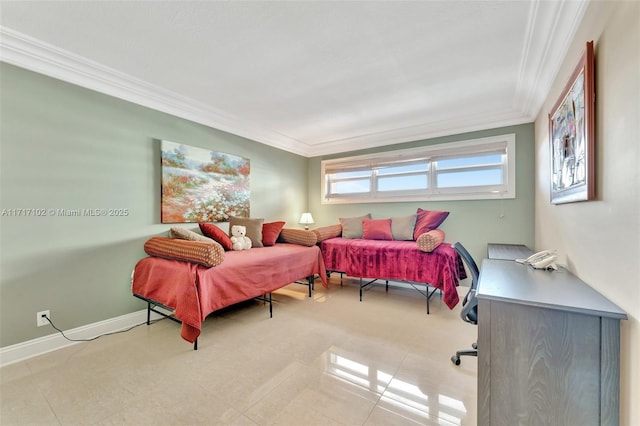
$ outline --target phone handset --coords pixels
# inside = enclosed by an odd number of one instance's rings
[[[552,269],[557,270],[557,266],[555,262],[557,258],[557,250],[544,250],[534,254],[526,259],[516,259],[516,262],[521,263],[532,265],[531,266],[536,269]]]

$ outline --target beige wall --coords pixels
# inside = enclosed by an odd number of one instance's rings
[[[535,156],[536,166],[535,189],[535,249],[557,248],[562,262],[579,277],[626,311],[629,317],[628,321],[623,321],[621,333],[621,425],[640,425],[640,295],[640,27],[640,2],[606,2],[596,1],[589,6],[547,99],[535,123]],[[549,177],[548,113],[561,92],[578,60],[585,44],[589,40],[594,40],[596,67],[596,201],[556,205],[550,204]]]

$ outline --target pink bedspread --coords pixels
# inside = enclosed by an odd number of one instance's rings
[[[466,278],[466,273],[460,257],[450,244],[443,243],[430,253],[422,252],[414,241],[389,241],[354,239],[332,238],[321,242],[321,248],[325,264],[328,270],[343,272],[350,276],[357,277],[409,281],[417,283],[425,283],[442,290],[444,303],[452,310],[459,301],[458,293],[456,288],[460,279]]]
[[[158,302],[174,310],[176,318],[182,321],[181,336],[192,344],[200,334],[201,324],[210,313],[224,307],[272,292],[297,280],[318,274],[326,288],[327,280],[323,258],[317,246],[309,247],[293,244],[279,243],[273,246],[242,251],[226,251],[223,263],[215,267],[209,268],[186,262],[155,257],[148,257],[140,260],[135,267],[132,286],[133,294]]]

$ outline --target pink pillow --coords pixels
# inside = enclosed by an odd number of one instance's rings
[[[229,236],[221,229],[214,224],[204,223],[199,223],[200,230],[207,237],[211,238],[217,242],[227,251],[232,251],[233,245]]]
[[[277,222],[263,223],[262,232],[262,240],[264,246],[273,246],[275,243],[281,231],[286,222],[278,221]]]
[[[438,228],[444,221],[448,217],[449,213],[448,211],[430,211],[419,208],[417,210],[417,218],[414,231],[414,240],[417,240],[420,235],[434,229]]]
[[[393,239],[391,231],[391,219],[378,219],[374,220],[370,219],[362,219],[363,229],[363,239],[378,240],[391,240]]]

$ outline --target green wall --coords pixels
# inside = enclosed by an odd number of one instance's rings
[[[67,330],[137,311],[145,306],[130,293],[130,274],[137,260],[145,256],[142,246],[151,235],[165,235],[170,225],[160,224],[160,140],[166,140],[248,157],[251,161],[251,215],[269,220],[287,220],[287,226],[296,227],[300,212],[309,210],[313,213],[317,226],[336,223],[338,218],[371,212],[375,218],[409,214],[418,208],[448,210],[452,213],[442,226],[449,242],[461,240],[478,260],[484,257],[487,242],[523,243],[533,247],[534,235],[533,224],[534,132],[531,124],[418,141],[379,148],[309,159],[214,129],[12,66],[0,62],[0,209],[71,209],[122,208],[130,211],[127,217],[104,217],[0,216],[0,348],[51,334],[50,327],[35,327],[36,311],[49,309],[57,327]],[[323,159],[491,136],[515,132],[517,151],[517,199],[507,200],[415,202],[336,205],[322,205],[320,201],[320,163]]]
[[[125,217],[60,217],[10,216],[8,212],[0,217],[0,345],[4,347],[53,333],[50,327],[36,328],[36,312],[49,309],[56,326],[67,330],[140,310],[145,306],[130,294],[130,274],[137,260],[145,256],[142,244],[152,235],[165,234],[171,225],[160,225],[160,161],[159,140],[163,139],[246,157],[251,160],[251,215],[269,220],[286,220],[289,226],[296,226],[300,213],[307,208],[306,158],[185,120],[2,63],[0,63],[0,89],[2,94],[0,108],[0,209],[34,208],[41,209],[127,208],[130,213]]]
[[[338,223],[338,218],[371,213],[374,218],[383,218],[414,213],[418,207],[430,210],[444,210],[452,212],[440,228],[446,232],[446,241],[450,242],[461,241],[479,263],[486,254],[486,245],[490,242],[515,243],[526,244],[533,249],[534,237],[534,124],[526,124],[393,145],[371,149],[348,152],[343,154],[310,158],[308,177],[309,183],[309,209],[312,213],[317,226]],[[321,187],[320,176],[322,160],[331,158],[344,157],[458,141],[505,134],[516,133],[516,198],[500,200],[446,201],[382,203],[364,203],[331,205],[321,204]]]

